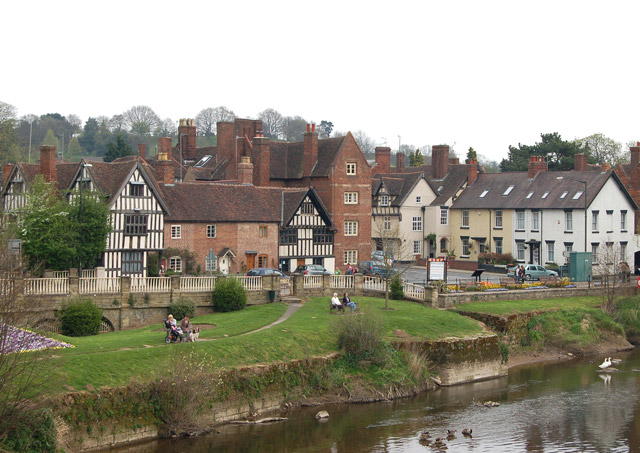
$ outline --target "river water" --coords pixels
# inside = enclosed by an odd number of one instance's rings
[[[225,425],[206,436],[192,439],[160,440],[119,449],[119,453],[194,452],[420,452],[428,451],[481,452],[543,451],[547,452],[592,451],[640,451],[640,351],[614,354],[623,360],[615,373],[605,374],[597,372],[601,358],[522,366],[510,370],[508,377],[425,392],[415,397],[384,403],[337,405],[290,410],[282,413],[289,421],[263,425]],[[444,441],[441,445],[421,443],[418,438],[420,431],[427,430],[436,438],[448,429],[457,429],[455,437]],[[324,409],[331,415],[326,421],[315,420],[315,413]],[[476,404],[485,401],[497,401],[501,406],[489,408]],[[472,438],[461,435],[462,428],[472,428]]]

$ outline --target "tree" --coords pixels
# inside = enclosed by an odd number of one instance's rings
[[[319,125],[319,134],[320,138],[329,138],[333,129],[334,126],[332,122],[324,120],[322,120]]]
[[[73,137],[70,141],[67,150],[67,159],[71,161],[79,161],[82,156],[82,150],[79,141],[78,137]]]
[[[282,131],[284,140],[289,141],[299,141],[303,140],[305,131],[306,131],[307,121],[303,118],[299,116],[293,117],[285,117],[283,120],[283,126]]]
[[[196,126],[199,134],[209,137],[216,135],[216,124],[219,122],[230,121],[234,121],[236,117],[235,113],[231,110],[224,106],[220,106],[215,108],[206,108],[200,111],[196,117]]]
[[[478,159],[476,151],[472,148],[474,147],[470,147],[467,153],[467,156],[465,162],[467,164],[469,164],[472,159],[478,162]]]
[[[555,132],[553,133],[541,134],[541,141],[532,145],[527,145],[519,144],[518,147],[509,146],[508,158],[501,160],[500,167],[502,171],[526,171],[531,156],[544,156],[548,162],[549,170],[570,170],[574,168],[574,155],[578,153],[583,153],[587,150],[574,141],[563,141],[559,133]]]
[[[110,118],[108,126],[110,131],[116,133],[122,131],[126,126],[126,120],[124,115],[121,115],[117,114]]]
[[[478,155],[477,160],[478,164],[482,166],[485,172],[490,173],[496,173],[500,172],[500,164],[496,161],[491,159],[486,156],[482,155]]]
[[[81,147],[87,154],[91,154],[95,152],[97,146],[96,139],[100,131],[100,126],[97,119],[89,117],[84,126],[83,131],[78,140]]]
[[[265,136],[276,140],[280,138],[282,135],[284,123],[284,119],[280,113],[274,109],[268,108],[258,114],[258,118],[262,121],[263,131]]]
[[[132,107],[123,113],[124,123],[131,133],[138,135],[149,135],[160,126],[162,122],[157,114],[148,106],[141,105]]]
[[[106,244],[106,238],[111,229],[109,221],[110,210],[103,196],[95,192],[84,190],[73,193],[69,205],[69,215],[72,222],[77,239],[75,244],[76,248],[75,254],[77,262],[69,262],[69,268],[78,264],[82,268],[92,269],[97,265],[105,250]]]
[[[50,146],[54,146],[58,149],[60,149],[59,139],[55,136],[53,129],[49,129],[47,132],[45,137],[41,144],[41,145]]]
[[[375,140],[370,137],[364,132],[361,130],[357,130],[353,135],[355,140],[363,153],[370,153],[368,154],[374,153],[376,145]]]
[[[162,120],[161,124],[154,132],[156,136],[165,137],[175,137],[177,134],[177,128],[175,122],[169,118],[165,118],[167,119]]]
[[[104,159],[105,162],[111,162],[116,159],[125,156],[134,154],[133,150],[129,144],[125,140],[122,134],[117,134],[115,141],[110,142],[107,146],[107,148]]]
[[[602,309],[606,312],[610,314],[614,311],[617,289],[623,279],[628,281],[629,277],[630,269],[624,258],[619,244],[607,243],[599,247],[593,258],[593,275],[600,278],[600,292],[602,300]]]
[[[417,149],[413,152],[409,153],[409,166],[414,167],[424,165],[424,158],[422,154],[421,153],[420,149]]]
[[[16,136],[13,124],[13,120],[8,120],[0,123],[0,164],[4,165],[9,162],[17,162],[20,158],[20,149],[17,144]]]
[[[576,141],[582,148],[586,149],[589,161],[600,164],[603,163],[607,163],[613,166],[625,161],[625,153],[623,152],[621,143],[607,137],[600,133],[597,133],[581,139],[577,139]]]
[[[11,120],[15,120],[17,115],[17,109],[13,105],[0,101],[0,124],[4,123]]]

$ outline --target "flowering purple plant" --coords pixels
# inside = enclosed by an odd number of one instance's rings
[[[18,353],[48,349],[59,349],[63,348],[74,347],[73,345],[43,336],[28,330],[7,325],[0,323],[0,332],[4,334],[4,338],[0,338],[0,353],[5,354],[18,352]]]

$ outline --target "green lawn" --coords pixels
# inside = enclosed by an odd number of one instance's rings
[[[159,323],[140,329],[116,332],[91,337],[75,338],[55,336],[61,340],[74,344],[75,348],[48,352],[51,368],[49,382],[55,383],[51,392],[65,391],[69,385],[79,391],[89,384],[96,388],[104,385],[113,386],[126,384],[132,380],[146,380],[168,373],[181,356],[189,356],[191,360],[203,360],[214,370],[244,365],[304,358],[334,352],[336,347],[332,325],[337,317],[358,315],[328,313],[328,302],[326,298],[317,298],[308,302],[288,320],[271,328],[244,336],[240,334],[257,329],[274,321],[284,313],[286,305],[279,303],[250,307],[238,312],[212,314],[194,318],[193,324],[207,323],[214,324],[215,328],[201,331],[201,342],[165,345],[162,327]],[[460,337],[480,333],[482,329],[478,322],[452,312],[433,309],[409,301],[390,301],[391,311],[384,311],[384,300],[362,297],[355,300],[362,312],[372,312],[384,318],[387,339],[395,339],[394,330],[400,329],[417,339],[435,339],[447,337]]]
[[[529,312],[534,311],[544,311],[562,308],[593,308],[600,305],[602,301],[601,297],[594,296],[592,297],[584,297],[562,298],[539,299],[507,301],[477,302],[467,303],[456,305],[453,311],[473,312],[497,315],[504,315]]]

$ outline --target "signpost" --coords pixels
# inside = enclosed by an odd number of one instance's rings
[[[447,264],[446,258],[429,258],[427,262],[427,282],[432,281],[447,281]]]

